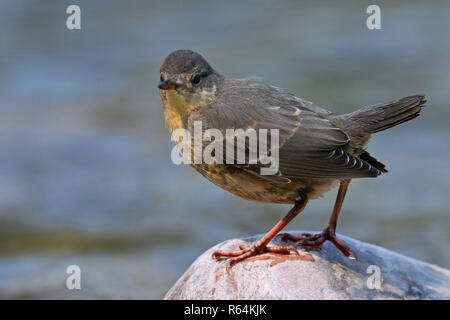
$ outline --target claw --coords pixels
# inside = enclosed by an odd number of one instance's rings
[[[355,261],[356,262],[358,262],[358,259],[356,255],[353,251],[349,250],[350,255],[349,256],[348,258]]]
[[[225,260],[226,260],[229,258],[218,255],[214,252],[213,254],[212,252],[212,260],[220,261]]]
[[[225,258],[219,255],[215,252],[213,252],[212,255],[212,259],[217,261],[223,258]]]
[[[232,268],[234,264],[231,262],[226,266],[226,271],[227,275],[229,275],[230,277],[231,273],[231,268]]]

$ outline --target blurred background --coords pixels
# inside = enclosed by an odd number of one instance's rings
[[[202,53],[217,71],[231,77],[255,76],[336,112],[349,112],[364,105],[380,103],[416,93],[426,93],[429,104],[420,118],[376,135],[368,146],[371,154],[386,164],[390,172],[377,179],[352,181],[337,232],[450,269],[450,171],[450,6],[449,2],[376,1],[381,8],[381,30],[368,31],[366,9],[373,2],[361,1],[332,2],[264,1],[88,1],[45,1],[1,0],[0,9],[0,298],[161,298],[198,255],[222,240],[267,232],[287,211],[290,206],[253,203],[237,198],[213,185],[188,166],[176,166],[169,160],[172,146],[158,93],[159,68],[167,54],[176,49],[191,49]],[[333,190],[321,199],[311,202],[306,211],[289,225],[290,230],[321,230],[326,226],[337,190]],[[66,267],[72,264],[80,265],[82,274],[82,290],[66,290]],[[81,7],[81,30],[66,29],[66,7],[75,3]]]

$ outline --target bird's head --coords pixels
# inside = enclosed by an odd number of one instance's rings
[[[160,90],[160,94],[163,101],[169,97],[173,100],[178,100],[177,104],[181,105],[181,108],[193,108],[198,106],[202,106],[212,101],[217,92],[222,78],[208,63],[200,54],[189,50],[178,50],[169,54],[166,58],[160,70],[160,82],[158,86]]]

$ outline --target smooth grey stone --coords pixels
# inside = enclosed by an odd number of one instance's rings
[[[197,258],[166,295],[164,299],[338,299],[450,299],[450,270],[410,258],[384,248],[359,241],[342,235],[337,236],[350,246],[358,258],[357,262],[343,256],[328,240],[320,250],[307,251],[299,248],[300,256],[292,255],[265,254],[250,258],[233,266],[228,274],[226,270],[227,260],[218,261],[212,260],[212,253],[216,250],[238,250],[239,245],[248,246],[264,235],[257,235],[250,238],[227,240],[211,248]],[[285,246],[289,244],[273,240],[273,244]],[[379,268],[380,282],[374,273]],[[306,231],[289,232],[298,235]],[[382,288],[375,288],[378,282]]]

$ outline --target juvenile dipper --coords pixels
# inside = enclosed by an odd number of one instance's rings
[[[217,129],[226,137],[226,129],[268,129],[278,129],[279,138],[278,148],[269,152],[278,152],[278,171],[272,175],[261,175],[261,169],[265,166],[261,158],[255,163],[246,158],[247,163],[192,163],[193,167],[209,180],[224,189],[247,200],[285,204],[293,204],[293,208],[255,245],[235,251],[215,251],[212,258],[230,258],[228,268],[249,257],[268,252],[284,254],[297,253],[295,248],[268,245],[277,234],[283,241],[291,241],[304,247],[319,247],[328,239],[347,257],[357,257],[348,246],[336,237],[337,221],[349,183],[354,178],[376,177],[387,171],[384,164],[378,161],[366,151],[365,146],[372,134],[392,127],[417,117],[426,101],[423,95],[414,95],[386,103],[362,108],[349,114],[335,114],[284,90],[256,80],[226,78],[215,71],[201,55],[189,50],[177,50],[167,56],[160,70],[160,94],[163,104],[166,122],[171,133],[178,129],[185,129],[192,134],[195,121],[202,121],[202,130]],[[278,234],[290,221],[304,209],[308,201],[319,197],[340,183],[336,201],[328,225],[323,232],[315,235],[305,234],[300,237],[287,234]],[[246,139],[244,148],[248,152],[252,148]]]

